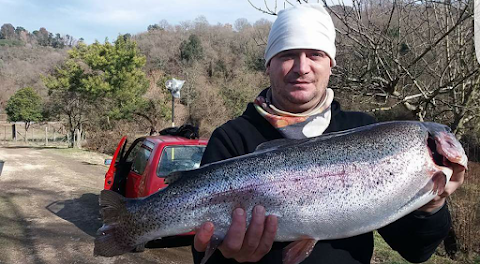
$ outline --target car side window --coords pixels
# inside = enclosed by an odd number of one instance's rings
[[[130,170],[138,174],[143,174],[146,167],[151,154],[154,143],[144,139],[139,139],[133,143],[134,145],[130,147],[129,151],[125,160],[126,162],[131,164]]]
[[[131,149],[128,154],[128,155],[125,159],[126,162],[133,162],[136,156],[142,145],[144,140],[139,140],[135,142],[132,144],[136,144]]]
[[[147,147],[143,145],[138,150],[132,165],[131,170],[132,171],[138,174],[143,174],[144,171],[146,167],[150,156],[152,151]]]
[[[206,146],[168,146],[163,149],[160,162],[157,168],[157,176],[164,177],[173,172],[177,171],[181,171],[194,169],[199,167],[205,147]]]

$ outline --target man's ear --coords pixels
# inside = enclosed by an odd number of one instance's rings
[[[330,76],[332,74],[333,62],[333,61],[330,57]]]

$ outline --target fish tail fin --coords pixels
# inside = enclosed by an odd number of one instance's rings
[[[128,228],[128,224],[122,223],[122,217],[129,213],[126,208],[126,198],[113,191],[107,190],[102,190],[99,198],[100,210],[104,224],[97,232],[97,237],[94,242],[95,243],[94,250],[94,255],[99,256],[111,257],[129,252],[135,249],[135,240],[126,236]]]

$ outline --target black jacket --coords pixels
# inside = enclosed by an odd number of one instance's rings
[[[434,214],[426,216],[420,212],[414,212],[379,230],[379,232],[391,247],[396,250],[406,259],[411,262],[424,262],[430,257],[446,235],[451,225],[450,215],[445,205],[441,210]],[[259,144],[272,140],[282,138],[281,134],[262,117],[258,113],[251,102],[243,115],[226,123],[215,130],[210,139],[202,160],[202,165],[253,152]],[[370,263],[373,252],[373,232],[368,233],[345,239],[318,241],[310,256],[305,259],[301,264],[316,263],[328,264],[333,263]],[[324,134],[348,129],[370,124],[375,122],[374,118],[364,113],[342,111],[338,102],[334,101],[332,105],[332,117],[331,122]],[[289,242],[275,242],[270,252],[258,263],[282,263],[282,250]],[[218,249],[212,256],[207,263],[238,263],[232,260],[224,258]],[[194,262],[199,264],[204,254],[195,251],[192,246]]]

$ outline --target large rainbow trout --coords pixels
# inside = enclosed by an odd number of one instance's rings
[[[375,124],[346,131],[303,140],[278,140],[264,143],[253,153],[210,164],[195,170],[174,173],[168,176],[169,186],[144,199],[126,199],[113,191],[101,191],[100,204],[104,223],[95,242],[94,254],[104,256],[113,256],[125,253],[150,240],[189,232],[207,221],[214,222],[216,237],[221,241],[230,225],[232,211],[238,207],[244,208],[249,220],[254,205],[264,205],[266,213],[278,216],[278,230],[274,241],[297,241],[290,245],[301,245],[292,251],[303,253],[303,257],[286,255],[283,262],[298,263],[304,259],[316,241],[349,237],[368,232],[384,226],[423,206],[441,192],[452,175],[452,162],[467,168],[467,158],[461,145],[446,126],[435,123],[407,122],[389,122]]]

